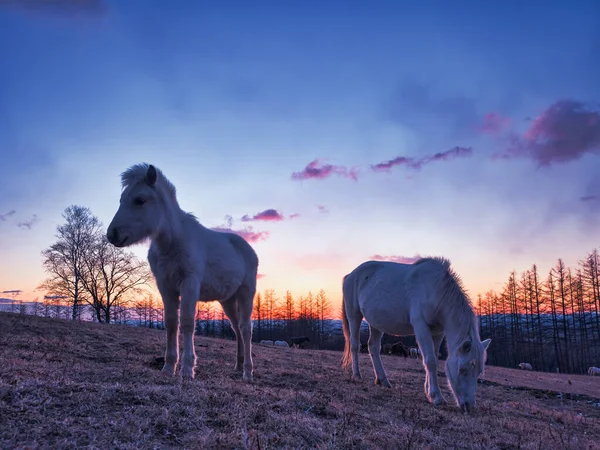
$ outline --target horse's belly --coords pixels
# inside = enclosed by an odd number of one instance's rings
[[[408,311],[401,302],[383,302],[375,301],[371,298],[361,296],[359,300],[359,304],[362,314],[369,325],[385,333],[392,335],[414,335],[414,330],[410,322],[410,315]]]

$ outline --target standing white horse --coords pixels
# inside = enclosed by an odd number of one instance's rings
[[[193,338],[195,327],[195,314],[197,301],[219,301],[232,326],[237,341],[236,370],[243,371],[243,379],[249,381],[253,379],[253,366],[251,350],[251,340],[252,330],[251,317],[256,286],[258,258],[251,246],[238,235],[213,231],[202,226],[194,216],[180,209],[173,184],[154,165],[138,164],[127,169],[121,176],[123,190],[120,200],[120,206],[107,231],[107,238],[116,247],[128,246],[147,239],[152,240],[147,257],[164,304],[167,341],[163,372],[174,374],[178,361],[178,344],[179,310],[181,308],[181,328],[183,336],[183,348],[181,374],[185,378],[193,378],[196,359]]]
[[[346,368],[352,364],[353,380],[361,379],[358,362],[361,323],[364,316],[370,327],[369,350],[375,374],[375,383],[391,388],[379,352],[380,344],[383,334],[398,335],[415,335],[421,353],[426,374],[425,392],[429,400],[436,406],[446,402],[439,388],[437,376],[437,357],[442,340],[446,335],[449,353],[446,363],[446,374],[458,407],[467,412],[474,410],[477,379],[484,369],[487,348],[492,340],[480,341],[477,319],[459,277],[450,267],[450,262],[443,258],[422,258],[413,264],[376,261],[366,261],[343,278],[343,328],[345,339],[345,348],[342,365]]]

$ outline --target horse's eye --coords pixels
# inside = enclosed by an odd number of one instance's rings
[[[144,205],[145,201],[145,199],[140,197],[138,197],[134,199],[134,204],[138,206]]]

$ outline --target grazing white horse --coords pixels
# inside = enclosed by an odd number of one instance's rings
[[[446,374],[457,405],[464,411],[474,411],[477,379],[484,369],[487,349],[492,339],[480,340],[477,319],[460,279],[450,267],[450,262],[443,258],[423,258],[412,264],[377,261],[366,261],[343,278],[343,328],[345,339],[345,350],[342,364],[346,368],[352,364],[353,380],[361,379],[358,362],[358,355],[360,343],[360,328],[363,316],[370,326],[369,350],[375,374],[375,383],[391,388],[379,354],[380,343],[384,332],[391,335],[415,335],[419,347],[423,355],[423,364],[426,372],[425,391],[427,397],[435,406],[446,402],[439,388],[437,376],[437,357],[441,343],[446,335],[449,353],[446,364]]]
[[[588,371],[588,375],[593,376],[600,376],[600,368],[592,366],[593,367],[589,367]]]
[[[274,343],[274,346],[278,347],[282,347],[289,348],[289,344],[285,341],[280,340],[276,340]]]
[[[415,347],[411,347],[409,350],[411,358],[418,358],[419,354],[418,349]]]
[[[260,345],[273,346],[274,344],[275,343],[271,340],[261,340],[259,343]]]
[[[236,370],[243,371],[243,380],[250,381],[253,377],[253,366],[251,348],[252,325],[251,317],[256,286],[258,258],[251,246],[241,237],[235,234],[212,231],[201,225],[193,215],[185,212],[179,206],[174,185],[153,165],[139,164],[128,168],[121,176],[123,190],[120,200],[120,205],[107,231],[107,238],[115,247],[125,247],[150,238],[151,243],[148,253],[148,260],[164,304],[164,308],[167,342],[163,372],[174,374],[178,361],[178,331],[180,318],[183,337],[183,348],[181,374],[185,378],[193,378],[196,359],[193,338],[195,327],[196,301],[219,301],[232,326],[237,341]]]
[[[532,364],[523,362],[518,365],[518,367],[522,370],[526,370],[531,371],[532,369]]]

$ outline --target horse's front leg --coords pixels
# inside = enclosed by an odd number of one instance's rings
[[[193,379],[196,360],[194,345],[195,318],[196,306],[200,293],[200,281],[195,277],[188,277],[181,284],[180,291],[181,299],[180,314],[181,328],[183,336],[183,348],[181,374],[183,378]]]
[[[167,340],[165,356],[165,362],[162,371],[170,375],[174,375],[178,359],[179,354],[178,344],[179,322],[179,295],[177,291],[159,285],[159,291],[163,300]]]
[[[426,378],[424,386],[426,395],[430,402],[437,406],[446,403],[439,387],[437,375],[437,350],[440,344],[434,345],[434,339],[428,325],[422,321],[413,325],[417,342],[421,351],[423,364],[426,374]]]

